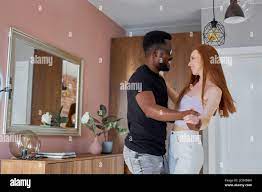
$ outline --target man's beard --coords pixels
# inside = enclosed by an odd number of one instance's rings
[[[170,69],[170,65],[168,62],[167,64],[163,63],[159,63],[158,68],[159,71],[169,71]]]

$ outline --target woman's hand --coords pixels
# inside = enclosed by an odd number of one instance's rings
[[[164,79],[167,83],[166,74],[166,73],[162,71],[159,71],[159,75],[164,78]]]
[[[202,123],[201,119],[199,115],[188,115],[183,118],[189,129],[197,131],[199,131],[202,125]]]
[[[162,71],[160,71],[159,74],[162,78],[163,76],[164,81],[165,80],[167,88],[170,89],[174,89],[172,86],[167,79],[167,73]],[[175,91],[176,90],[174,90],[174,91]]]
[[[183,120],[187,123],[194,124],[198,124],[200,120],[199,116],[192,115],[188,115],[183,118]]]
[[[179,95],[172,85],[168,82],[166,75],[168,73],[166,73],[162,71],[160,71],[159,74],[162,78],[163,77],[166,83],[168,95],[174,104],[176,104],[177,99]]]

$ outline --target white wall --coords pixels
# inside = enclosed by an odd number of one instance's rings
[[[236,103],[237,111],[234,115],[227,119],[215,118],[210,125],[208,131],[208,153],[209,161],[207,169],[209,173],[232,173],[236,174],[247,173],[262,173],[262,131],[260,121],[261,117],[262,99],[261,101],[262,91],[262,47],[243,47],[241,48],[225,48],[219,50],[220,56],[232,57],[232,66],[224,64],[223,68],[230,91]]]

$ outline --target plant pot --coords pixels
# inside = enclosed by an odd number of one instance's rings
[[[106,141],[102,143],[102,153],[107,154],[108,154],[112,153],[113,147],[113,141]]]
[[[94,140],[89,147],[89,152],[92,154],[96,155],[101,154],[102,150],[102,148],[101,144],[98,140],[98,139],[97,135],[94,139]]]

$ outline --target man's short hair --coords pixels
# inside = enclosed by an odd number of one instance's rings
[[[171,40],[172,38],[172,37],[169,33],[162,31],[150,31],[152,32],[148,32],[144,37],[143,42],[143,48],[146,56],[148,52],[151,48],[157,48],[161,46],[166,44],[166,41],[164,40]]]

